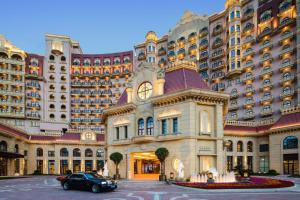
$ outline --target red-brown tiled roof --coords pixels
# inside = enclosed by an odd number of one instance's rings
[[[286,114],[281,116],[279,120],[271,127],[271,130],[275,129],[282,128],[289,126],[291,126],[300,125],[300,112],[296,112],[294,113]]]
[[[224,130],[225,131],[229,131],[236,132],[240,131],[241,132],[263,132],[269,130],[272,125],[268,125],[256,126],[257,127],[251,126],[246,126],[230,125],[225,125]]]
[[[182,68],[173,71],[167,72],[166,71],[165,77],[164,94],[168,94],[177,92],[183,90],[189,89],[193,89],[210,90],[209,86],[206,84],[200,76],[199,73],[194,70]],[[127,100],[127,94],[126,89],[122,94],[117,104],[118,105],[122,105],[126,104]]]
[[[0,132],[2,132],[13,135],[18,136],[20,136],[24,138],[28,139],[28,135],[24,132],[23,132],[20,130],[18,130],[4,124],[0,123]]]
[[[176,92],[181,90],[188,89],[193,89],[209,90],[208,86],[203,80],[200,76],[199,73],[194,70],[182,68],[173,71],[167,72],[165,76],[165,80],[164,93],[167,94]]]

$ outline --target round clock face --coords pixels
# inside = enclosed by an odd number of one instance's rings
[[[138,95],[140,99],[145,100],[149,98],[152,94],[152,87],[151,83],[147,82],[145,82],[141,84],[138,89]]]

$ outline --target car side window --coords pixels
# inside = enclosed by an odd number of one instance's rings
[[[76,174],[73,174],[68,178],[72,179],[76,178]]]
[[[78,174],[76,178],[81,179],[84,177],[82,176],[84,175]]]

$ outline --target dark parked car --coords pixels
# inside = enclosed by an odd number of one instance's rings
[[[77,190],[84,190],[91,191],[95,193],[96,193],[104,191],[112,191],[117,188],[117,183],[114,181],[103,177],[94,173],[73,173],[73,174],[63,177],[58,177],[57,180],[61,182],[61,186],[62,186],[64,190],[76,189]]]

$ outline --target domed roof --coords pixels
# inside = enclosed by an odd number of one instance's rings
[[[194,89],[206,90],[210,90],[209,86],[207,84],[200,76],[198,72],[192,69],[183,68],[179,68],[179,69],[168,71],[165,73],[165,77],[164,94],[169,94],[178,92],[183,90]],[[121,96],[117,104],[118,105],[123,105],[127,103],[127,94],[126,89]]]
[[[158,39],[156,33],[153,31],[149,31],[146,35],[146,40],[148,41],[152,41],[150,40],[154,41],[157,41]]]

